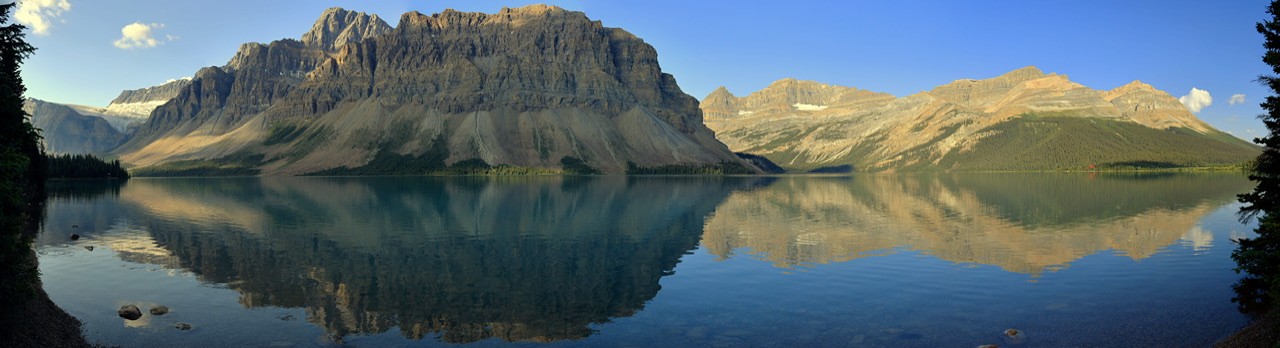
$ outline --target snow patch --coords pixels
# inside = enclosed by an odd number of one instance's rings
[[[792,106],[797,110],[802,111],[821,111],[829,107],[826,105],[817,105],[811,104],[797,103]]]

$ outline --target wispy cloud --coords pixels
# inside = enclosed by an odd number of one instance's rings
[[[126,25],[121,29],[122,37],[114,42],[115,46],[122,49],[128,49],[151,48],[162,44],[162,41],[156,39],[153,35],[153,30],[165,28],[164,24],[157,23],[145,24],[140,22],[137,22]],[[174,40],[178,37],[167,35],[165,37],[169,42]]]
[[[1229,99],[1229,105],[1233,105],[1245,103],[1246,99],[1246,95],[1244,94],[1233,94]]]
[[[1197,113],[1205,107],[1212,105],[1213,99],[1208,91],[1196,88],[1193,87],[1189,93],[1179,98],[1179,101],[1183,104],[1193,113]]]
[[[52,21],[63,13],[71,9],[71,4],[66,0],[20,0],[14,16],[18,22],[29,27],[34,34],[41,35],[47,35],[52,25]]]

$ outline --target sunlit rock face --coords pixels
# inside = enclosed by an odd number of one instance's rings
[[[1249,183],[1243,180],[1223,180],[1215,176],[1045,175],[1008,175],[938,176],[867,176],[813,180],[781,179],[765,189],[735,192],[707,219],[702,245],[721,258],[750,257],[763,259],[788,269],[806,264],[838,262],[884,254],[900,249],[914,250],[953,262],[992,265],[1014,272],[1034,274],[1068,267],[1072,261],[1103,251],[1113,251],[1138,261],[1181,241],[1202,249],[1214,242],[1197,224],[1210,212],[1233,199],[1235,193],[1248,191]]]
[[[960,80],[904,97],[790,78],[777,81],[761,90],[739,98],[722,87],[705,96],[701,104],[707,124],[730,149],[764,156],[793,172],[848,164],[858,171],[949,171],[1085,169],[1088,165],[1131,165],[1135,162],[1158,162],[1168,165],[1196,165],[1235,164],[1255,157],[1259,150],[1247,142],[1217,130],[1197,118],[1174,97],[1138,80],[1109,91],[1093,89],[1071,81],[1066,75],[1046,73],[1034,67],[1025,67],[992,78]]]
[[[746,164],[736,157],[704,126],[697,100],[681,91],[673,76],[662,71],[655,48],[625,30],[607,27],[581,13],[539,4],[487,13],[448,11],[430,15],[414,12],[403,14],[394,29],[372,14],[329,9],[300,40],[286,39],[265,44],[245,43],[226,66],[202,68],[173,101],[158,108],[133,138],[116,151],[125,162],[144,167],[179,161],[203,161],[238,164],[266,174],[290,175],[369,165],[378,155],[437,156],[446,164],[476,159],[488,164],[559,170],[563,157],[574,157],[603,172],[623,173],[630,161],[640,166]]]
[[[713,178],[664,179],[519,177],[459,179],[388,178],[384,180],[327,178],[262,178],[213,184],[192,180],[133,181],[120,191],[121,201],[163,250],[182,266],[206,282],[223,283],[241,293],[240,303],[247,307],[305,307],[309,321],[324,328],[335,337],[384,332],[396,326],[407,338],[468,342],[494,337],[509,341],[552,341],[590,336],[588,325],[634,314],[659,292],[659,279],[670,273],[683,255],[698,246],[704,218],[734,189],[751,186],[752,180]],[[117,243],[139,253],[153,249]]]

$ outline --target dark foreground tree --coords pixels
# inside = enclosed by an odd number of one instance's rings
[[[84,347],[88,345],[80,334],[80,323],[52,303],[40,287],[35,253],[31,246],[32,238],[40,220],[46,166],[37,131],[31,124],[22,108],[24,88],[20,75],[20,65],[35,49],[24,41],[23,26],[11,23],[11,14],[17,3],[0,4],[0,24],[9,23],[0,27],[0,304],[4,309],[0,314],[0,347]]]
[[[1273,1],[1268,8],[1271,19],[1256,24],[1256,30],[1263,35],[1265,52],[1261,59],[1272,69],[1272,74],[1259,76],[1258,81],[1273,91],[1260,105],[1266,113],[1258,116],[1268,129],[1268,134],[1253,141],[1264,147],[1264,151],[1258,156],[1249,178],[1258,184],[1253,191],[1239,196],[1239,201],[1245,203],[1240,212],[1241,219],[1246,221],[1259,217],[1259,227],[1255,230],[1257,237],[1239,240],[1238,247],[1231,256],[1238,263],[1237,272],[1247,273],[1250,278],[1237,284],[1238,299],[1242,309],[1266,307],[1265,303],[1280,295],[1280,214],[1276,213],[1280,207],[1280,1]]]
[[[45,167],[36,129],[32,126],[22,108],[24,88],[21,78],[19,66],[35,49],[23,40],[23,26],[15,24],[0,27],[0,263],[7,278],[0,287],[0,291],[22,293],[30,291],[28,281],[37,276],[35,269],[26,258],[29,246],[22,231],[30,212],[31,202],[26,198],[37,196],[43,186]],[[16,5],[12,3],[0,6],[0,22],[10,23],[10,13]]]

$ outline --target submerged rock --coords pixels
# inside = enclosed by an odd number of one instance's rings
[[[169,310],[166,306],[159,305],[149,309],[150,314],[158,316],[166,314],[170,311]]]
[[[80,239],[80,235],[74,233],[69,235],[69,239],[73,240],[77,240]]]
[[[188,323],[183,323],[179,322],[181,323],[174,323],[173,327],[179,330],[184,330],[182,331],[190,330],[192,329],[192,325]]]
[[[129,304],[121,307],[118,311],[118,315],[122,318],[129,320],[135,320],[139,319],[142,315],[140,310],[137,306]]]
[[[977,348],[999,348],[997,345],[989,344],[985,345],[981,345]]]

